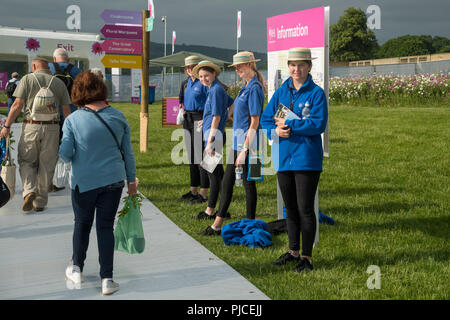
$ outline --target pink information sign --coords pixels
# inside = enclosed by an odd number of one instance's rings
[[[317,8],[289,13],[277,16],[267,18],[267,34],[268,52],[284,50],[287,50],[294,47],[304,47],[311,48],[324,47],[325,42],[324,35],[324,7]]]
[[[176,124],[176,121],[179,109],[178,104],[179,106],[179,99],[177,98],[166,98],[166,123],[169,124]]]

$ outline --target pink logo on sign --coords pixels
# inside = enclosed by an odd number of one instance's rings
[[[267,18],[267,34],[268,52],[274,51],[287,50],[293,47],[305,47],[309,48],[324,47],[324,7],[321,7],[302,11],[299,11]]]

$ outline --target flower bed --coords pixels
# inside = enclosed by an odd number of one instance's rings
[[[420,74],[409,76],[383,75],[379,76],[363,77],[358,76],[345,78],[334,77],[330,79],[329,95],[331,104],[355,104],[362,105],[366,104],[386,105],[422,105],[427,104],[440,105],[445,104],[450,105],[450,94],[449,90],[450,78],[450,73],[441,73],[439,74]]]

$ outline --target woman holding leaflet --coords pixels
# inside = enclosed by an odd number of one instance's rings
[[[225,127],[228,116],[228,107],[232,104],[232,100],[226,92],[222,84],[216,79],[220,72],[220,68],[210,61],[204,60],[199,63],[193,70],[194,76],[200,79],[201,83],[205,86],[209,88],[204,110],[202,123],[198,124],[202,126],[205,148],[205,153],[212,155],[216,152],[222,154],[223,145],[225,144]],[[205,213],[209,215],[213,215],[220,191],[220,188],[224,172],[222,164],[218,163],[212,174],[208,172],[208,176],[210,180],[210,193],[208,201],[208,205]],[[206,232],[220,234],[220,231],[209,228]]]
[[[214,223],[203,232],[207,235],[221,234],[217,232],[213,233],[206,232],[211,229],[218,231],[222,226],[231,202],[236,178],[235,171],[236,167],[243,167],[243,172],[242,179],[245,190],[246,198],[246,214],[248,219],[254,219],[256,214],[257,197],[256,182],[247,180],[249,152],[257,150],[258,146],[257,140],[260,117],[262,113],[264,104],[264,89],[263,85],[264,81],[263,76],[257,71],[255,62],[260,61],[255,59],[252,52],[242,51],[233,56],[233,63],[236,73],[243,79],[244,83],[234,103],[233,118],[233,136],[232,149],[229,155],[224,176],[222,181],[221,192],[221,198],[217,215],[210,215],[207,213],[200,213],[197,219],[215,219]]]
[[[297,262],[295,272],[301,272],[313,269],[312,260],[312,252],[316,229],[316,219],[314,209],[314,201],[323,162],[323,154],[321,134],[325,131],[328,117],[327,99],[324,90],[314,83],[310,74],[312,63],[311,50],[307,48],[291,48],[288,54],[288,65],[290,76],[275,92],[263,113],[261,120],[262,126],[269,139],[273,140],[272,149],[272,157],[277,176],[278,182],[287,212],[287,224],[289,244],[289,251],[271,264],[276,265],[283,265],[289,262]],[[280,104],[286,106],[295,115],[289,119],[275,117]],[[302,252],[300,256],[300,233],[302,240]]]

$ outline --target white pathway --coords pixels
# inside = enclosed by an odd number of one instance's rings
[[[41,299],[45,300],[72,299],[92,300],[101,299],[141,300],[145,299],[178,300],[264,300],[269,298],[233,269],[174,224],[148,200],[144,201],[141,210],[143,214],[143,225],[146,236],[146,248],[143,254],[133,255],[115,251],[114,279],[120,284],[120,290],[115,294],[105,297],[101,295],[96,234],[94,225],[91,233],[90,244],[83,274],[86,279],[79,289],[67,289],[64,272],[72,253],[73,212],[71,206],[70,193],[68,189],[50,194],[48,208],[43,212],[27,214],[22,212],[21,182],[17,168],[16,196],[0,210],[0,299]],[[19,140],[21,125],[13,124],[14,137]],[[13,156],[17,165],[16,154]]]

